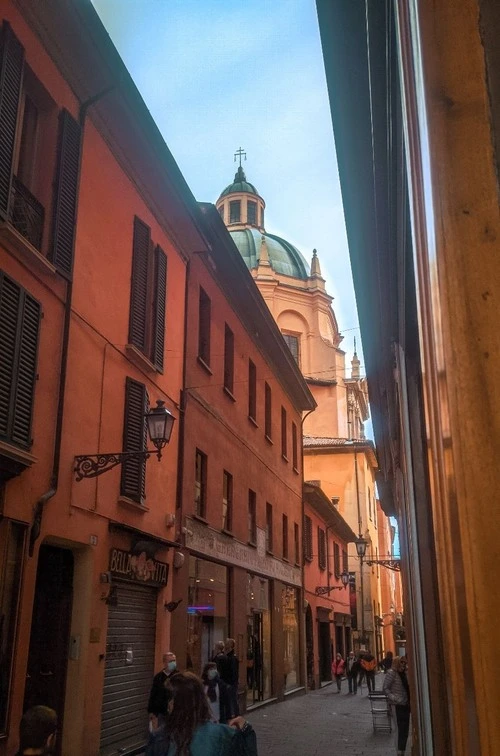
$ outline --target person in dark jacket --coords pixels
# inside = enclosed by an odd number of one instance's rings
[[[404,756],[408,739],[410,718],[410,694],[409,685],[407,677],[407,660],[405,656],[401,657],[394,657],[392,667],[385,676],[383,684],[383,690],[386,695],[388,700],[394,705],[398,732],[397,752],[398,756]]]
[[[165,686],[165,684],[171,676],[177,669],[176,656],[173,652],[169,651],[163,655],[163,669],[154,676],[149,698],[148,703],[148,710],[150,722],[150,729],[157,729],[164,719],[166,714],[170,697],[170,693]]]
[[[228,719],[229,704],[228,693],[228,687],[220,678],[215,662],[208,662],[204,667],[202,674],[202,680],[210,709],[212,717],[212,721],[218,723],[226,723]]]
[[[379,665],[385,674],[386,673],[392,668],[393,657],[393,653],[389,650],[386,655]]]
[[[357,694],[357,681],[359,673],[360,667],[359,660],[355,656],[352,650],[348,655],[345,665],[345,672],[348,682],[348,695]]]
[[[372,653],[368,650],[363,653],[360,660],[361,668],[366,678],[367,685],[369,693],[375,690],[375,671],[377,667],[377,662],[375,658]]]
[[[225,676],[222,678],[228,687],[229,709],[229,718],[236,717],[239,715],[238,693],[239,675],[239,661],[235,654],[235,643],[234,639],[228,638],[225,643],[226,659],[227,657],[226,668],[224,672]]]
[[[227,656],[225,650],[225,645],[224,641],[218,641],[215,645],[215,651],[214,655],[211,660],[213,662],[216,664],[220,678],[225,681],[226,673],[227,668],[228,664]]]
[[[57,715],[55,711],[49,707],[38,705],[27,710],[24,714],[21,720],[19,730],[19,738],[20,742],[19,749],[17,756],[24,756],[25,754],[45,756],[55,753],[55,748],[57,729]]]

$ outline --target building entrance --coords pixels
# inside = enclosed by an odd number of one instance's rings
[[[319,652],[320,682],[328,681],[332,679],[331,674],[332,654],[331,650],[330,627],[330,623],[321,621],[318,624],[318,642]]]

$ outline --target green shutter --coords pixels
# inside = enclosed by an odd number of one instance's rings
[[[152,352],[151,360],[158,371],[163,372],[164,362],[164,352],[165,330],[166,308],[167,265],[167,258],[160,246],[156,246],[155,253],[155,275],[154,279],[155,283],[153,319],[154,317]]]
[[[20,98],[22,87],[24,60],[24,49],[13,33],[9,24],[4,21],[2,29],[0,55],[0,217],[7,221],[9,217],[9,211],[15,142]]]
[[[58,155],[55,189],[52,258],[54,264],[62,274],[69,278],[72,274],[73,266],[77,201],[81,142],[81,128],[77,121],[64,109],[60,116],[60,121]]]
[[[126,378],[123,452],[142,451],[146,450],[147,434],[145,416],[147,405],[147,397],[145,385],[128,377]],[[146,462],[140,459],[129,459],[122,464],[121,487],[120,494],[142,504],[145,497],[145,484]]]

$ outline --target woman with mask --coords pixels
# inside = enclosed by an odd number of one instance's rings
[[[226,723],[228,716],[228,703],[229,705],[228,693],[226,684],[220,679],[216,663],[210,662],[205,665],[202,675],[202,679],[210,710],[212,715],[211,720],[217,723]]]
[[[177,669],[176,656],[173,652],[169,651],[163,655],[163,669],[154,676],[149,698],[148,703],[148,710],[150,725],[150,731],[157,729],[164,721],[165,713],[168,707],[169,695],[165,685],[171,675],[175,673]]]
[[[407,660],[405,656],[401,657],[397,656],[393,658],[392,667],[385,676],[383,684],[383,691],[386,695],[390,703],[394,705],[397,725],[397,752],[398,756],[404,756],[409,733],[410,713],[410,695],[409,686],[407,678]]]
[[[165,724],[152,734],[146,752],[146,756],[244,756],[257,756],[256,736],[252,726],[240,716],[230,721],[230,726],[211,722],[211,714],[203,683],[197,676],[190,672],[173,674],[166,683],[170,696]]]

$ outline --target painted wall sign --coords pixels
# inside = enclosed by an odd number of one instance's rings
[[[296,586],[301,586],[301,570],[268,554],[265,549],[265,530],[257,528],[257,549],[247,545],[213,530],[191,518],[186,518],[186,546],[203,555],[223,562],[241,567],[251,572],[277,579]]]
[[[148,585],[155,585],[162,586],[167,584],[169,568],[168,564],[147,557],[146,553],[135,554],[114,548],[110,552],[109,571],[113,576]]]

